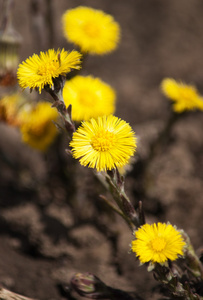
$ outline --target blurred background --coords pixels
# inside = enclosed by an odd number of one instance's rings
[[[12,12],[12,24],[21,37],[22,43],[19,49],[19,63],[35,53],[51,48],[71,50],[75,47],[67,42],[63,34],[61,19],[63,13],[68,9],[82,5],[102,10],[112,15],[120,25],[122,34],[119,46],[112,54],[101,56],[89,56],[81,72],[82,75],[92,75],[101,79],[109,84],[116,90],[117,102],[115,115],[122,118],[132,126],[138,136],[138,147],[133,168],[126,178],[126,190],[136,208],[138,200],[143,200],[147,221],[152,222],[171,222],[188,233],[197,252],[201,253],[203,242],[202,232],[203,224],[202,212],[203,206],[203,164],[202,139],[203,117],[201,112],[188,113],[176,123],[172,130],[170,141],[150,164],[150,176],[146,182],[144,194],[140,190],[139,169],[136,164],[137,160],[147,157],[150,143],[155,139],[170,116],[169,101],[161,94],[160,85],[163,78],[170,77],[196,86],[201,94],[203,93],[203,17],[203,2],[199,0],[172,0],[168,1],[154,0],[118,0],[114,1],[102,0],[58,0],[15,0]],[[42,299],[65,299],[64,290],[70,279],[77,272],[93,272],[109,285],[126,290],[134,291],[145,299],[160,299],[160,289],[146,269],[140,266],[132,254],[128,254],[132,237],[126,225],[105,206],[98,194],[107,194],[90,170],[82,167],[64,152],[69,143],[64,134],[60,135],[47,153],[43,154],[22,143],[18,129],[1,121],[0,126],[0,251],[0,283],[7,288],[30,297]],[[25,96],[47,101],[49,97],[45,94],[38,95],[35,91]],[[0,86],[1,95],[17,89],[16,85],[11,87]],[[6,1],[1,0],[1,23],[5,13],[3,9]]]

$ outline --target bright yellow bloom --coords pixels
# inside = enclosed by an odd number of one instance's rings
[[[77,76],[72,79],[66,82],[64,87],[63,94],[64,102],[67,107],[72,103],[72,117],[74,121],[88,120],[93,117],[95,118],[99,116],[112,114],[115,110],[115,96],[116,98],[115,91],[110,86],[102,81],[98,78],[95,78],[91,76],[87,76],[85,77],[81,76]]]
[[[176,228],[169,224],[161,223],[155,224],[155,223],[151,225],[147,224],[144,225],[136,231],[135,230],[135,235],[136,239],[132,243],[132,251],[135,252],[141,263],[151,262],[154,263],[163,263],[169,260],[173,261],[177,259],[179,255],[183,255],[183,247],[186,245],[181,234]]]
[[[81,55],[79,52],[75,51],[68,52],[63,49],[62,50],[58,49],[56,52],[54,49],[50,49],[46,52],[40,52],[40,55],[33,54],[33,56],[28,58],[28,59],[20,64],[17,73],[17,77],[19,81],[19,85],[24,89],[28,87],[31,89],[38,88],[40,94],[42,89],[43,89],[45,85],[49,85],[49,87],[53,87],[53,78],[59,77],[59,75],[65,75],[73,69],[80,69],[80,63]]]
[[[175,112],[180,113],[184,111],[196,110],[197,109],[203,110],[203,100],[201,96],[198,93],[195,87],[191,85],[187,85],[183,83],[179,83],[173,79],[167,78],[163,80],[161,84],[161,88],[165,96],[169,98],[174,101],[173,104],[173,109]]]
[[[58,115],[56,109],[51,107],[50,103],[46,102],[39,102],[33,107],[27,106],[25,105],[21,112],[19,116],[20,124],[20,128],[22,135],[22,140],[31,147],[41,151],[46,151],[47,149],[54,140],[58,132],[57,128],[53,123],[53,121],[57,121]]]
[[[131,128],[129,124],[122,120],[114,116],[110,115],[111,116],[103,116],[93,120],[93,118],[88,121],[84,121],[82,124],[73,135],[73,138],[69,145],[72,147],[73,157],[79,160],[82,165],[97,169],[97,171],[103,171],[110,170],[116,167],[124,166],[128,162],[130,157],[134,154],[136,147],[136,140],[135,135]]]
[[[13,94],[5,96],[1,99],[0,100],[0,120],[5,122],[10,125],[17,126],[19,122],[18,119],[18,111],[20,106],[24,100],[20,94],[16,93]]]
[[[105,54],[112,51],[116,48],[118,43],[120,39],[120,28],[118,23],[114,19],[111,15],[107,14],[102,11],[87,7],[81,6],[76,8],[68,10],[65,12],[62,19],[63,23],[64,34],[68,41],[69,41],[80,47],[82,52],[87,52],[91,54],[95,54],[100,55]]]

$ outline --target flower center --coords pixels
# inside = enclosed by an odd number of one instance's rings
[[[84,32],[90,37],[93,38],[98,37],[100,31],[98,27],[99,26],[97,26],[91,22],[88,22],[84,24],[83,27]]]
[[[56,70],[59,68],[59,61],[57,60],[52,60],[54,61],[49,61],[48,63],[40,65],[38,69],[38,75],[44,76],[48,76],[52,75],[52,76],[54,75]]]
[[[43,137],[47,135],[45,134],[48,134],[50,126],[49,122],[45,122],[41,124],[38,124],[37,126],[33,124],[32,129],[31,127],[29,133],[32,137],[33,135],[33,138],[38,138],[42,136],[43,136]]]
[[[164,238],[158,237],[154,239],[150,242],[151,244],[151,246],[154,251],[159,252],[163,251],[166,245],[166,242]]]
[[[82,90],[80,93],[79,97],[79,101],[82,105],[87,106],[91,106],[91,107],[95,105],[95,96],[90,92],[86,90]]]
[[[101,152],[107,151],[112,148],[115,144],[115,140],[116,140],[114,133],[110,132],[106,130],[101,130],[92,138],[91,143],[91,144],[94,150]]]

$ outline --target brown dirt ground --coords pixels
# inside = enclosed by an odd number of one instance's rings
[[[136,292],[144,299],[160,299],[161,295],[158,284],[144,266],[140,267],[133,255],[129,253],[129,246],[132,236],[124,222],[108,210],[98,196],[107,193],[94,176],[91,170],[82,167],[64,152],[68,144],[65,138],[61,137],[45,156],[22,144],[17,130],[0,123],[0,209],[0,283],[7,288],[23,295],[44,300],[65,300],[64,286],[68,285],[71,277],[78,272],[91,272],[113,287]],[[138,151],[136,155],[136,162],[148,155],[150,142],[154,140],[169,116],[168,101],[161,95],[159,87],[161,80],[165,77],[171,77],[195,84],[203,94],[203,2],[199,0],[173,0],[169,1],[155,0],[115,0],[77,0],[41,1],[43,14],[39,16],[38,22],[43,22],[46,11],[46,3],[52,3],[53,32],[50,36],[46,26],[40,33],[33,30],[33,25],[36,19],[30,9],[32,1],[17,0],[15,5],[14,14],[14,26],[21,34],[24,40],[21,50],[21,60],[50,47],[72,49],[72,45],[67,44],[61,30],[61,15],[66,9],[82,5],[101,9],[113,15],[122,27],[122,38],[120,46],[114,53],[101,57],[89,57],[82,73],[97,76],[112,85],[117,90],[117,108],[116,115],[124,119],[132,125],[138,135]],[[126,178],[126,189],[135,207],[140,199],[144,201],[147,222],[169,221],[188,233],[196,250],[202,249],[203,241],[202,231],[203,227],[203,161],[202,142],[203,114],[198,112],[189,114],[178,120],[172,130],[169,142],[161,150],[149,166],[149,174],[145,183],[145,194],[140,188],[139,168],[132,171]],[[75,299],[81,299],[78,295],[74,294]]]

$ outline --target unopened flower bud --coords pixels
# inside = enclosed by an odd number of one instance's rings
[[[77,273],[71,280],[71,285],[73,289],[77,291],[79,295],[93,299],[100,299],[107,298],[109,295],[108,287],[98,278],[94,275],[90,273],[86,273],[82,274],[83,273]]]

